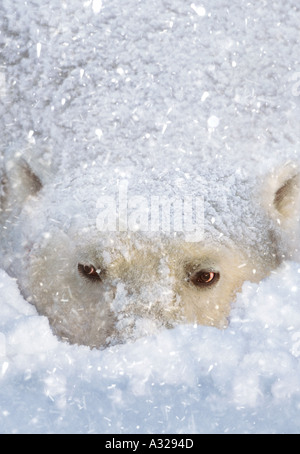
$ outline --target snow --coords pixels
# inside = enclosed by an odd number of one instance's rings
[[[205,8],[202,6],[198,6],[193,3],[192,5],[191,3],[191,7],[200,17],[205,16],[206,12]]]
[[[208,125],[208,127],[213,128],[219,127],[218,126],[220,121],[219,118],[214,115],[213,115],[209,117],[207,121]]]
[[[45,185],[56,175],[57,180],[79,181],[75,194],[78,201],[84,200],[86,191],[95,197],[102,194],[110,176],[95,190],[99,162],[103,165],[102,174],[113,167],[121,185],[125,175],[136,195],[147,181],[142,180],[153,174],[153,189],[167,181],[182,183],[182,191],[204,181],[193,177],[195,170],[209,163],[216,169],[208,175],[219,187],[217,195],[213,186],[208,190],[223,204],[222,183],[216,177],[226,165],[242,174],[261,175],[272,166],[299,155],[300,107],[299,84],[299,28],[300,12],[297,0],[262,2],[216,0],[191,3],[180,0],[155,0],[151,2],[104,0],[62,2],[58,0],[3,0],[0,5],[0,44],[2,54],[0,68],[0,117],[1,137],[0,178],[4,156],[8,158],[21,150]],[[226,330],[183,324],[171,330],[145,328],[153,334],[99,351],[65,343],[53,335],[46,318],[38,315],[34,307],[24,300],[14,279],[0,269],[0,433],[275,433],[298,433],[300,428],[300,263],[286,262],[258,285],[246,282],[233,307],[229,326]],[[60,190],[47,189],[49,222],[57,222],[57,196],[61,204],[61,217],[78,209],[64,204],[65,187]],[[42,214],[36,225],[31,224],[32,232],[41,230],[47,235]],[[218,212],[213,209],[207,222],[218,228]],[[144,167],[138,181],[134,181],[138,162]],[[234,229],[238,220],[226,218],[226,222]],[[116,304],[121,304],[124,296],[120,287]]]
[[[300,264],[287,261],[267,279],[259,284],[246,283],[234,307],[229,328],[225,330],[189,325],[179,326],[172,330],[163,330],[134,342],[99,351],[80,346],[71,346],[56,339],[50,330],[47,319],[37,315],[34,308],[21,297],[15,282],[2,271],[0,275],[0,330],[0,400],[1,404],[0,417],[1,433],[105,433],[109,434],[168,433],[188,434],[199,433],[294,433],[300,430],[300,313],[299,309],[300,287]]]

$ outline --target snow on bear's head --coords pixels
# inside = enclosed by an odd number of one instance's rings
[[[71,175],[61,175],[51,184],[43,184],[26,163],[12,165],[3,177],[1,210],[2,236],[2,265],[18,279],[21,290],[28,300],[36,306],[39,313],[47,316],[55,334],[71,342],[98,348],[151,332],[159,326],[171,327],[177,322],[190,322],[222,328],[227,326],[232,302],[246,280],[258,281],[270,274],[283,259],[288,259],[297,227],[299,180],[298,168],[292,164],[285,165],[265,179],[263,183],[247,179],[241,170],[210,170],[195,177],[183,172],[137,172],[135,168],[119,166],[109,173],[99,167],[73,171]]]

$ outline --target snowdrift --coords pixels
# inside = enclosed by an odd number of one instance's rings
[[[71,433],[136,434],[253,433],[297,433],[300,428],[300,307],[300,266],[288,261],[279,270],[259,285],[246,283],[233,310],[230,326],[227,330],[188,325],[162,331],[134,342],[99,351],[60,342],[52,334],[46,318],[38,316],[34,308],[21,298],[14,281],[2,271],[0,277],[0,309],[1,313],[0,358],[0,403],[0,433]]]

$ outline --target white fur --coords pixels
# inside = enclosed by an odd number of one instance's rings
[[[40,313],[48,317],[54,332],[60,337],[72,343],[84,344],[94,347],[101,347],[146,333],[160,326],[172,327],[177,322],[190,322],[223,328],[227,326],[231,305],[245,280],[258,281],[267,276],[284,259],[290,257],[298,216],[297,208],[299,188],[297,167],[289,165],[277,170],[260,186],[250,185],[246,191],[238,178],[234,185],[235,191],[222,200],[222,204],[215,205],[214,194],[222,194],[217,186],[226,187],[226,176],[207,182],[210,186],[210,199],[206,200],[206,210],[205,229],[203,241],[196,243],[187,243],[183,237],[171,235],[149,235],[131,232],[99,232],[90,208],[86,209],[89,191],[79,186],[76,180],[45,186],[42,190],[40,181],[25,163],[8,166],[1,213],[2,233],[1,265],[17,278],[24,295],[35,305]],[[218,274],[219,279],[211,285],[199,287],[192,282],[191,275],[201,270],[207,270]],[[100,272],[101,281],[92,281],[78,271],[78,264],[91,265]],[[211,223],[208,214],[214,205],[216,222]],[[62,204],[55,201],[56,193],[59,198],[64,197]],[[228,222],[228,213],[234,221]],[[243,198],[239,198],[239,186]]]

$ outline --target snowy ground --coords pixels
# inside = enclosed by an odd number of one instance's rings
[[[3,59],[0,63],[0,107],[1,151],[9,146],[22,148],[24,143],[47,148],[52,167],[72,168],[79,152],[91,157],[96,156],[100,146],[107,160],[127,152],[134,163],[141,159],[150,166],[152,162],[176,163],[191,152],[205,151],[201,159],[215,159],[221,168],[225,155],[235,165],[249,166],[250,172],[262,172],[272,164],[299,156],[300,67],[299,50],[299,6],[297,0],[255,2],[218,0],[195,3],[180,0],[126,1],[112,1],[2,0],[0,4],[0,44],[3,48]],[[53,336],[46,318],[41,317],[20,295],[16,282],[0,270],[0,433],[295,433],[300,431],[300,263],[288,262],[258,285],[246,283],[234,307],[229,328],[225,331],[199,326],[183,326],[101,351],[65,344]],[[160,161],[156,160],[155,149],[161,153]],[[38,159],[32,158],[32,165],[38,167]],[[63,150],[59,156],[50,150]]]
[[[278,271],[259,285],[246,283],[233,312],[230,327],[224,331],[206,327],[184,326],[139,340],[132,344],[117,346],[101,351],[61,343],[52,335],[46,319],[37,315],[35,309],[22,299],[14,281],[2,271],[0,275],[0,381],[0,427],[1,433],[115,433],[119,434],[158,433],[188,434],[199,433],[292,433],[300,431],[300,265],[286,262]]]

